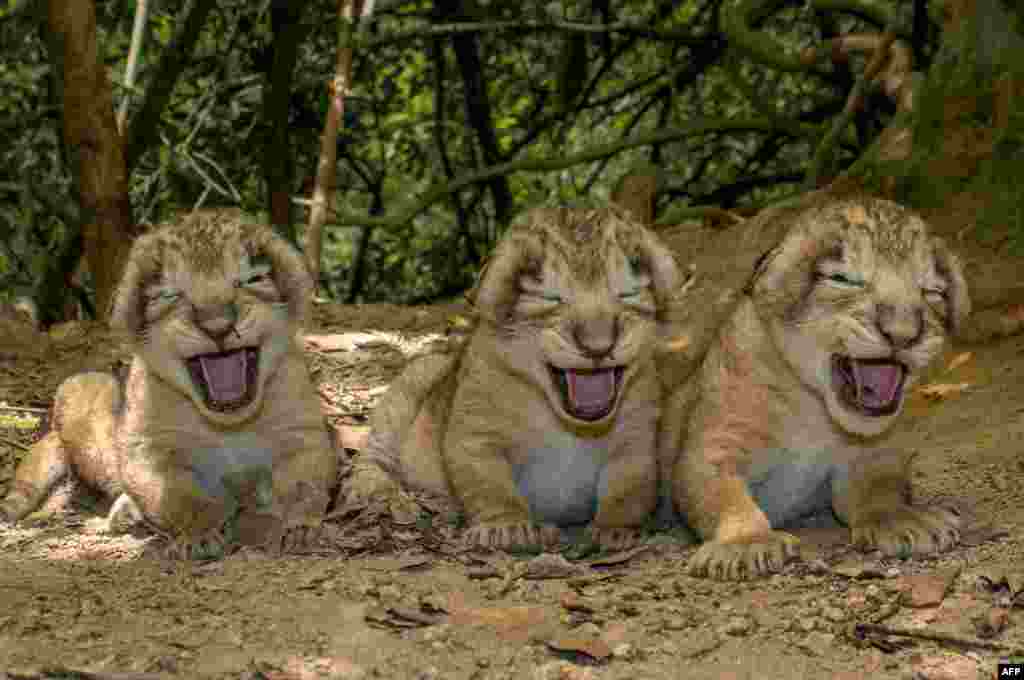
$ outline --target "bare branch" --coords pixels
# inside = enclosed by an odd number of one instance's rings
[[[130,49],[126,67],[124,83],[124,94],[117,117],[117,126],[120,133],[124,136],[129,101],[133,90],[138,67],[138,62],[142,47],[149,6],[148,0],[137,0]]]
[[[144,95],[141,107],[132,118],[127,131],[125,148],[126,162],[130,171],[140,156],[156,137],[156,132],[163,111],[191,53],[206,17],[215,4],[214,0],[188,0],[178,19],[178,27],[162,54]]]
[[[337,135],[344,113],[345,98],[349,93],[352,74],[353,43],[356,25],[364,10],[364,0],[340,0],[338,11],[339,34],[334,77],[328,86],[330,93],[327,117],[321,139],[321,147],[306,239],[306,258],[315,286],[319,287],[320,267],[323,225],[331,208],[329,188],[334,186],[337,154]],[[372,2],[368,2],[366,9],[372,11]]]

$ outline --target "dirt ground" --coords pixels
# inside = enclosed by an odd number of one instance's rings
[[[275,558],[246,547],[218,562],[174,563],[160,558],[160,539],[150,536],[107,536],[94,529],[102,505],[90,498],[69,503],[66,492],[18,526],[0,525],[0,680],[48,678],[132,679],[168,677],[300,680],[323,678],[608,680],[658,678],[878,678],[970,679],[995,677],[997,659],[1024,655],[1024,626],[1015,599],[1024,588],[1024,335],[988,344],[953,348],[929,380],[930,391],[914,393],[892,444],[918,451],[915,481],[920,500],[954,500],[970,519],[963,545],[935,559],[887,560],[846,548],[847,531],[837,528],[802,529],[803,558],[767,580],[725,584],[685,576],[681,568],[693,548],[682,533],[652,534],[641,549],[617,555],[590,554],[580,545],[559,554],[509,556],[463,551],[456,516],[428,503],[418,514],[383,522],[368,516],[331,516],[321,547],[312,554]],[[384,306],[320,307],[308,344],[326,411],[347,445],[358,447],[366,412],[409,355],[434,347],[460,307],[415,310]],[[112,364],[121,356],[117,344],[73,326],[55,332],[56,341],[14,351],[0,345],[0,494],[4,489],[59,379],[80,369]]]

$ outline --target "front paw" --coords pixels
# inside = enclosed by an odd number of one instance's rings
[[[887,556],[903,556],[931,554],[948,550],[959,542],[961,520],[957,513],[948,509],[937,507],[929,508],[904,505],[894,508],[881,508],[867,513],[851,527],[851,538],[854,545],[866,550],[877,549]]]
[[[527,521],[517,523],[487,524],[479,524],[472,527],[466,532],[465,541],[470,546],[496,549],[508,551],[513,550],[555,546],[560,542],[560,532],[558,528],[549,526],[537,527]]]
[[[338,505],[347,510],[354,510],[364,508],[374,503],[389,504],[400,496],[400,487],[397,481],[386,471],[374,464],[365,462],[355,464],[351,475],[347,481],[343,493],[343,502]]]
[[[620,527],[606,528],[590,527],[588,531],[590,540],[599,545],[603,551],[619,551],[631,549],[640,543],[641,538],[640,533],[637,529]]]
[[[692,576],[707,577],[719,580],[745,580],[763,576],[780,570],[785,564],[799,555],[799,539],[788,533],[772,530],[765,534],[727,542],[712,540],[703,544],[691,558],[687,566],[687,572]]]

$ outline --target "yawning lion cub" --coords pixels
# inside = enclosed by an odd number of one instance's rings
[[[470,518],[469,542],[506,549],[558,541],[559,526],[588,525],[595,541],[611,548],[633,545],[637,529],[655,505],[657,489],[656,433],[660,387],[652,360],[658,317],[681,279],[674,260],[653,234],[616,208],[598,209],[536,209],[504,235],[472,296],[479,319],[466,344],[454,356],[432,355],[413,362],[389,389],[372,416],[365,461],[357,465],[347,491],[347,502],[395,493],[398,477],[412,487],[455,496]]]
[[[260,529],[274,550],[297,548],[317,534],[337,463],[296,336],[308,310],[312,281],[298,253],[267,227],[243,223],[231,213],[203,212],[140,237],[131,251],[117,294],[111,322],[131,335],[135,355],[124,387],[111,375],[87,372],[64,381],[55,397],[51,431],[32,448],[17,470],[12,489],[0,506],[0,518],[18,520],[39,506],[55,483],[71,471],[85,483],[117,499],[110,514],[111,524],[140,516],[175,537],[175,552],[185,557],[220,551],[224,521],[235,518],[241,526]]]
[[[777,218],[792,223],[785,239],[761,261],[748,290],[703,361],[692,414],[693,386],[682,388],[668,401],[666,424],[689,418],[684,440],[678,427],[665,427],[664,450],[678,452],[671,474],[674,501],[706,542],[689,563],[691,573],[729,579],[749,577],[778,569],[796,550],[796,538],[777,529],[803,517],[831,509],[851,530],[854,543],[891,554],[932,552],[947,549],[957,542],[959,519],[953,511],[910,505],[906,455],[872,449],[898,416],[906,394],[970,311],[960,262],[914,213],[890,201],[856,196],[840,199],[818,199],[798,210],[783,211]]]

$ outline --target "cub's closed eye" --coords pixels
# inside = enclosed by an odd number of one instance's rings
[[[171,302],[177,300],[181,295],[180,291],[170,290],[162,290],[158,291],[154,291],[146,294],[145,297],[148,302]]]
[[[818,274],[830,282],[846,286],[861,287],[864,285],[864,281],[850,274],[842,272],[834,272],[830,273],[824,273]]]
[[[269,281],[271,277],[269,272],[254,272],[238,281],[235,285],[255,285]]]
[[[939,299],[944,300],[948,297],[948,292],[944,289],[923,289],[924,294],[926,297]]]
[[[623,300],[633,299],[639,296],[643,291],[642,289],[633,289],[635,290],[626,291],[619,293],[619,298]]]

